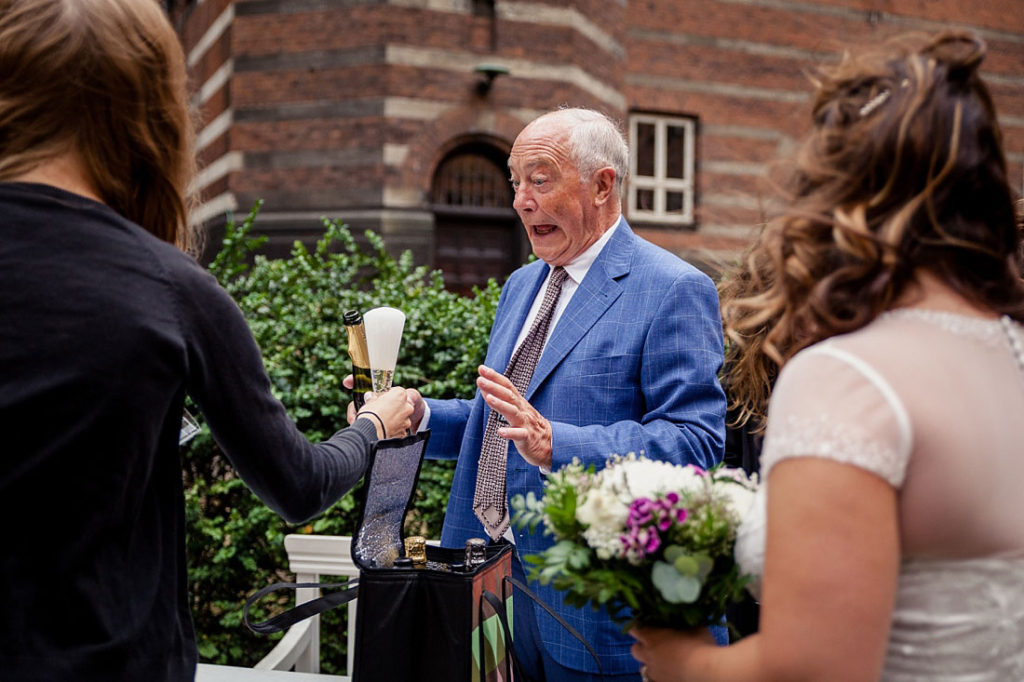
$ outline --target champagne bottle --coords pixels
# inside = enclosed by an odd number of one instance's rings
[[[365,332],[362,316],[360,312],[356,310],[345,311],[343,321],[348,333],[348,350],[352,363],[353,386],[352,397],[357,411],[363,406],[365,401],[364,396],[366,392],[373,390]]]

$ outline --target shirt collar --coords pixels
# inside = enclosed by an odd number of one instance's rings
[[[584,278],[605,245],[610,239],[614,231],[622,220],[621,213],[619,217],[609,228],[607,228],[598,240],[564,267],[568,275],[577,285],[582,282]]]

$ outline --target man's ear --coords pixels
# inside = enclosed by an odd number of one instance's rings
[[[600,206],[606,203],[615,194],[615,179],[616,175],[615,170],[609,166],[597,170],[592,177],[591,186],[592,197],[596,206]]]

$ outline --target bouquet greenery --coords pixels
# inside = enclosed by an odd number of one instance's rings
[[[575,606],[607,607],[614,618],[625,624],[681,628],[720,623],[727,606],[742,599],[749,577],[740,575],[733,553],[737,529],[751,505],[758,482],[740,470],[719,466],[710,470],[651,460],[632,454],[612,456],[600,472],[577,461],[547,476],[543,497],[516,495],[511,501],[514,525],[534,530],[542,522],[546,533],[554,536],[554,545],[539,554],[525,557],[531,578],[565,592],[565,603]]]

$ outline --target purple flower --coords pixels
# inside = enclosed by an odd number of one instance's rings
[[[655,503],[651,500],[647,498],[637,498],[630,506],[627,521],[627,527],[635,525],[640,525],[648,523],[651,519],[651,511]]]
[[[681,504],[681,499],[678,493],[670,492],[660,499],[638,498],[631,503],[625,526],[626,533],[620,536],[620,541],[627,557],[636,564],[660,549],[665,539],[662,535],[671,530],[674,524],[686,522],[688,511]]]
[[[647,535],[647,539],[645,545],[645,552],[648,554],[652,554],[660,547],[661,543],[660,535],[658,533],[646,531]]]

